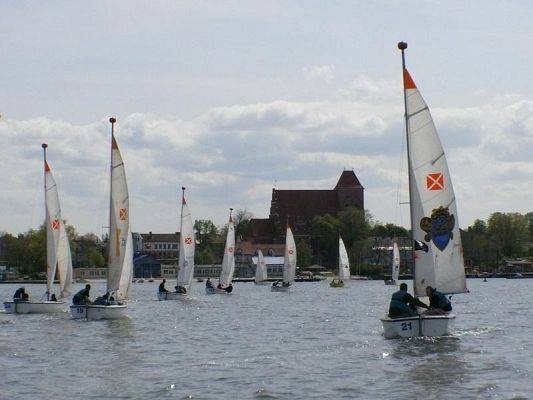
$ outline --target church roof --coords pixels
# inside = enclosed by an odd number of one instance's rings
[[[341,175],[334,189],[336,190],[342,188],[347,188],[362,187],[362,186],[358,179],[353,170],[344,170]]]

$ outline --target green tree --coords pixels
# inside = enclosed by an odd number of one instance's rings
[[[212,250],[208,247],[204,249],[196,252],[195,253],[195,264],[199,265],[203,265],[214,264],[215,260],[215,257]]]
[[[304,269],[310,266],[312,262],[312,250],[310,246],[306,241],[302,239],[297,244],[297,267],[300,269]]]
[[[498,260],[504,257],[518,257],[523,254],[522,247],[523,243],[527,240],[528,234],[528,226],[526,218],[522,214],[516,213],[501,213],[497,212],[492,214],[489,218],[487,231],[490,236],[492,241],[495,245],[498,252]]]
[[[210,220],[206,220],[200,219],[202,220],[196,220],[194,224],[194,228],[196,232],[196,237],[199,242],[199,247],[198,245],[199,250],[206,249],[209,245],[216,237],[218,233],[218,230],[215,224]]]
[[[242,238],[247,232],[249,228],[250,221],[253,217],[253,214],[244,209],[245,210],[237,210],[235,211],[233,219],[235,227],[235,233],[237,238]]]
[[[341,232],[342,224],[336,217],[327,214],[323,216],[318,216],[313,219],[311,226],[311,230],[315,248],[318,256],[318,262],[323,264],[328,267],[332,267],[336,264],[338,249],[338,243],[339,233]]]

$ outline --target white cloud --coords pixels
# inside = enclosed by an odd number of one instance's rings
[[[329,83],[333,82],[334,78],[334,73],[335,69],[333,65],[317,65],[315,66],[306,66],[302,68],[302,71],[305,79],[310,81],[313,80],[319,80],[324,82]]]

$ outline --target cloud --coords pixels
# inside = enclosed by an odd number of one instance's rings
[[[246,208],[259,217],[268,216],[272,186],[286,189],[333,188],[343,168],[353,169],[365,188],[366,206],[377,220],[408,224],[408,210],[397,201],[407,201],[405,161],[401,159],[403,138],[402,100],[388,91],[394,92],[386,81],[356,78],[357,84],[349,83],[349,97],[328,101],[306,102],[279,100],[266,103],[243,104],[213,108],[189,120],[137,113],[118,120],[116,135],[125,162],[130,191],[133,230],[176,231],[177,224],[179,187],[186,186],[189,205],[195,218],[210,218],[223,225],[229,207]],[[49,143],[49,160],[58,184],[64,217],[82,232],[92,231],[98,233],[107,225],[108,203],[109,124],[106,119],[80,125],[44,118],[0,121],[0,145],[2,149],[0,183],[3,189],[0,193],[0,230],[19,232],[38,225],[43,218],[41,142]],[[465,227],[476,218],[485,218],[492,211],[526,211],[531,209],[533,169],[530,150],[533,145],[533,100],[515,96],[496,96],[476,106],[436,108],[432,112],[448,158],[458,201],[460,225]]]
[[[318,80],[322,81],[326,83],[332,83],[334,79],[334,71],[335,69],[333,65],[317,65],[315,66],[306,66],[302,68],[302,71],[305,79],[310,81],[314,80]]]

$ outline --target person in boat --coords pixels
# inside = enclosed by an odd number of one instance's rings
[[[231,293],[233,289],[232,283],[231,283],[225,288],[224,289],[225,291],[229,293]]]
[[[50,296],[50,301],[57,302],[57,299],[55,293],[52,293],[51,298]]]
[[[284,287],[288,287],[292,284],[289,282],[283,282],[282,285]]]
[[[165,287],[166,279],[163,279],[160,285],[159,286],[159,290],[158,288],[159,293],[168,293],[168,291]]]
[[[416,310],[416,307],[429,308],[426,304],[422,302],[407,292],[408,288],[406,283],[402,283],[399,290],[392,295],[390,304],[389,309],[389,318],[397,318],[411,316],[415,316],[419,314]]]
[[[187,293],[187,289],[185,287],[181,286],[177,285],[179,286],[175,286],[175,289],[176,293],[185,294]]]
[[[276,287],[279,286],[280,281],[278,280],[276,280],[273,284],[272,286]]]
[[[207,278],[206,284],[206,288],[214,288],[214,287],[211,281],[210,282],[210,278]]]
[[[13,298],[14,301],[28,301],[29,299],[29,295],[25,292],[25,288],[23,287],[21,287],[15,291]]]
[[[438,291],[430,286],[426,286],[426,293],[429,298],[430,304],[429,309],[427,313],[440,314],[444,314],[452,311],[451,301],[442,293]]]
[[[93,304],[98,305],[107,305],[109,300],[109,296],[110,296],[109,292],[107,292],[102,296],[100,296],[96,298]]]
[[[224,289],[221,283],[219,282],[217,286],[217,289],[222,289],[223,290]]]
[[[81,290],[74,295],[73,300],[73,304],[76,305],[81,305],[90,304],[90,293],[91,285],[87,284],[84,289]]]

